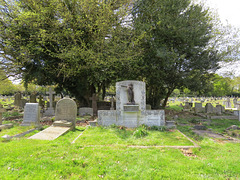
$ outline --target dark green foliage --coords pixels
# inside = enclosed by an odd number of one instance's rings
[[[216,70],[218,67],[217,63],[221,60],[216,49],[209,48],[209,43],[214,40],[213,27],[212,20],[207,9],[205,11],[201,5],[192,4],[190,0],[163,0],[159,1],[149,0],[137,0],[133,10],[133,19],[134,27],[139,36],[144,36],[141,40],[141,46],[143,50],[142,59],[142,76],[146,77],[147,89],[147,97],[150,104],[154,107],[158,107],[161,99],[164,99],[163,106],[165,106],[168,98],[175,88],[188,87],[199,89],[203,86],[202,83],[206,82],[208,79],[209,70]]]

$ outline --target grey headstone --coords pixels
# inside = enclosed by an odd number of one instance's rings
[[[75,128],[76,119],[77,115],[77,106],[75,102],[75,101],[69,98],[65,98],[63,99],[62,99],[57,102],[55,116],[55,121],[64,120],[72,123],[73,128]]]
[[[24,108],[24,114],[23,121],[21,125],[24,126],[32,126],[30,125],[36,126],[40,126],[40,108],[38,104],[39,103],[26,103],[25,107]]]

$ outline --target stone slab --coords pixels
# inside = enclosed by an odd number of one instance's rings
[[[57,138],[65,133],[71,129],[68,127],[56,127],[50,126],[50,127],[28,138],[29,139],[47,140],[53,140]]]

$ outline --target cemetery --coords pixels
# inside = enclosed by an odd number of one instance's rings
[[[0,144],[0,180],[23,179],[57,179],[71,180],[76,179],[152,179],[240,179],[240,73],[239,68],[240,32],[238,28],[223,24],[217,14],[203,2],[190,0],[157,1],[141,0],[108,1],[92,0],[46,0],[36,1],[14,0],[10,1],[0,0]]]

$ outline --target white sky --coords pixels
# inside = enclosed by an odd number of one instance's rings
[[[229,24],[236,27],[240,29],[240,0],[199,0],[201,1],[207,6],[216,11],[219,16],[220,19],[223,24]],[[225,66],[216,72],[220,74],[221,75],[223,75],[228,72],[232,73],[235,76],[240,76],[240,62],[236,62],[238,63],[226,64]]]
[[[205,0],[203,1],[207,4],[206,5],[218,11],[219,16],[221,20],[225,25],[227,21],[230,24],[240,28],[240,0]]]

